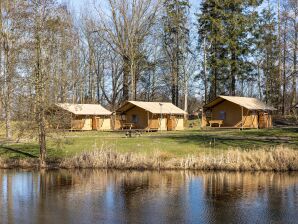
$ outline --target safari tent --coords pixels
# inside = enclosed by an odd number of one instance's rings
[[[276,109],[268,105],[255,98],[232,96],[221,96],[220,94],[217,98],[205,105],[204,104],[202,115],[202,127],[213,126],[220,127],[243,128],[268,128],[272,127],[272,112]]]
[[[111,130],[111,114],[113,113],[98,104],[76,104],[60,103],[55,105],[55,114],[54,112],[55,118],[59,120],[53,123],[56,123],[56,128],[75,130]]]
[[[116,111],[114,122],[114,129],[144,129],[149,131],[160,130],[184,130],[184,115],[187,113],[171,103],[165,102],[154,102],[132,101],[127,101],[119,108]]]

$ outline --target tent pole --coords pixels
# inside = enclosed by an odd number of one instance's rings
[[[150,122],[149,111],[147,111],[147,121],[148,119],[147,125],[147,129],[149,133],[150,126]]]
[[[254,123],[255,119],[257,115],[257,111],[252,111],[253,113],[253,117],[251,125],[254,129],[255,128]]]
[[[71,125],[70,123],[71,127],[72,128],[70,128],[72,132],[73,126],[73,122],[72,113],[71,115]]]
[[[269,110],[267,113],[267,128],[269,128]]]
[[[204,112],[204,108],[202,106],[202,110],[201,121],[201,128],[203,126],[203,122]]]
[[[241,107],[241,114],[242,112],[241,121],[241,128],[243,131],[243,107]]]

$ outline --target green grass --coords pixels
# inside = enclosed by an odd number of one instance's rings
[[[143,153],[149,156],[157,152],[162,153],[170,157],[179,157],[186,156],[190,154],[211,153],[215,154],[230,148],[238,148],[244,150],[274,147],[280,145],[288,146],[291,148],[298,149],[298,128],[280,129],[279,128],[264,130],[218,130],[220,129],[204,130],[192,129],[184,131],[169,132],[145,133],[140,137],[126,138],[125,133],[113,132],[69,132],[54,134],[49,138],[47,143],[48,149],[48,158],[60,158],[72,156],[82,152],[102,147],[111,149],[120,152]],[[7,146],[38,157],[38,146],[37,142],[32,140],[28,143],[8,143],[4,146]],[[26,155],[0,147],[0,157],[11,158],[24,158]],[[289,138],[289,140],[269,140],[264,138],[266,137],[280,137]]]

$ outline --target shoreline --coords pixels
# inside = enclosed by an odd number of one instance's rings
[[[15,159],[11,158],[5,159],[0,157],[0,169],[12,169],[16,168],[27,169],[96,169],[131,170],[186,170],[209,171],[270,171],[279,172],[298,171],[298,150],[282,147],[278,147],[274,149],[262,149],[246,151],[242,151],[234,149],[228,150],[224,153],[216,155],[205,154],[199,155],[189,155],[185,157],[169,157],[161,152],[157,152],[152,156],[134,153],[121,153],[109,150],[100,149],[92,151],[84,152],[78,155],[62,159],[48,159],[46,167],[40,167],[38,158]]]

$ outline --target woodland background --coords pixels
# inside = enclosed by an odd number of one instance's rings
[[[81,103],[99,103],[111,110],[115,109],[126,100],[161,101],[169,101],[191,113],[198,110],[200,106],[214,98],[219,94],[256,97],[276,107],[281,115],[294,114],[297,103],[297,58],[298,36],[298,0],[202,0],[196,8],[187,0],[105,0],[95,1],[87,7],[83,7],[79,12],[74,12],[68,4],[50,0],[0,0],[0,118],[5,122],[7,138],[11,137],[11,121],[16,120],[31,122],[29,126],[37,129],[40,133],[45,132],[45,117],[48,107],[58,102]],[[40,140],[44,140],[41,133]]]

